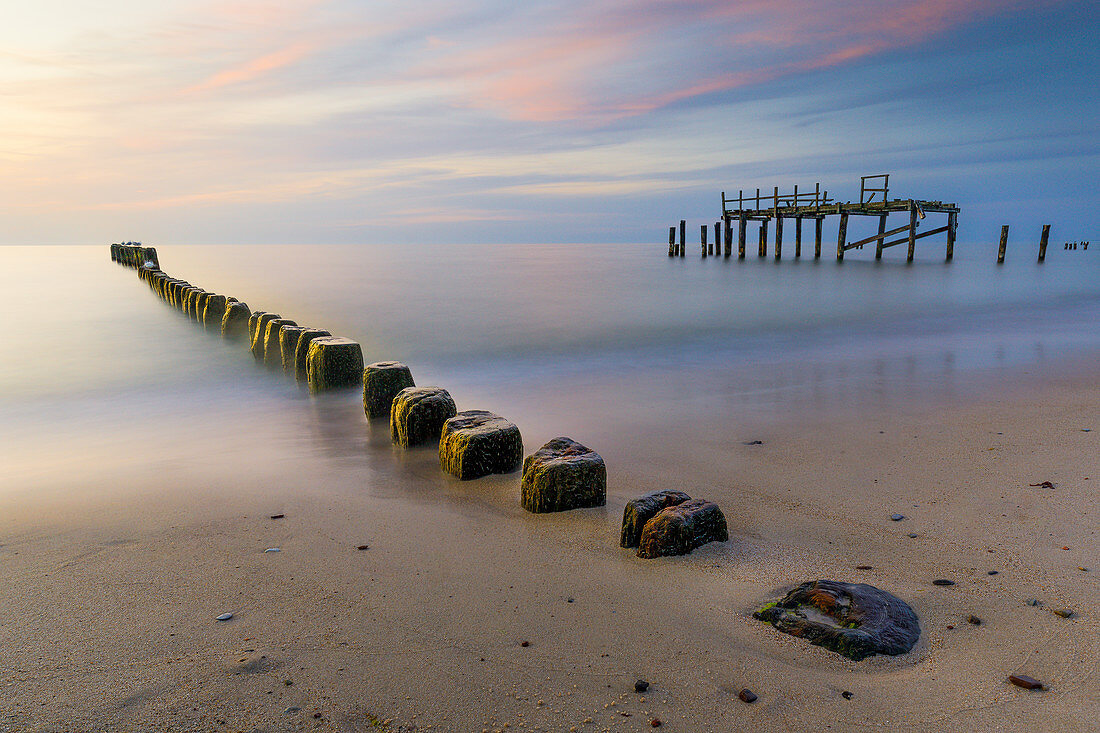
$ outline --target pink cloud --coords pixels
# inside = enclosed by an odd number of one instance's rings
[[[313,51],[316,46],[306,42],[297,42],[289,46],[254,58],[244,63],[219,71],[201,82],[184,89],[183,93],[198,93],[253,80],[298,61]]]

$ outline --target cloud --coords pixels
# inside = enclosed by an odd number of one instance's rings
[[[296,62],[315,50],[315,45],[307,42],[297,42],[288,46],[259,56],[237,65],[221,70],[199,83],[185,88],[182,93],[193,94],[251,81]]]

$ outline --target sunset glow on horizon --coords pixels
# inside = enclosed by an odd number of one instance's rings
[[[3,171],[4,244],[83,243],[137,239],[157,244],[457,241],[656,241],[673,218],[718,216],[721,189],[821,184],[843,199],[857,197],[859,175],[890,172],[892,194],[958,201],[963,208],[960,239],[982,239],[1003,222],[1027,228],[1055,221],[1055,238],[1089,238],[1100,226],[1092,192],[1100,170],[1100,101],[1095,80],[1100,12],[1093,3],[1013,0],[888,0],[875,4],[797,0],[602,1],[520,4],[489,0],[415,3],[296,0],[277,2],[182,0],[156,4],[111,0],[95,6],[49,0],[9,12],[0,34],[0,167]]]

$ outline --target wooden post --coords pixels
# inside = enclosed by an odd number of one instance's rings
[[[782,217],[777,215],[776,219],[775,240],[775,259],[777,260],[781,259],[782,247],[782,241],[783,219]]]
[[[723,216],[724,222],[724,257],[728,259],[731,255],[732,245],[732,227],[731,218],[727,215]]]
[[[801,256],[801,243],[802,221],[802,216],[795,216],[795,257],[798,258]]]
[[[714,227],[714,255],[717,256],[721,254],[721,222],[715,222]]]
[[[1002,225],[998,254],[997,264],[1003,264],[1005,257],[1008,239],[1009,225]]]
[[[1044,262],[1049,235],[1050,225],[1048,224],[1043,226],[1039,248],[1038,262]]]
[[[879,238],[876,245],[876,254],[875,256],[876,260],[881,260],[883,249],[883,245],[885,241],[884,234],[886,230],[887,214],[882,214],[879,218],[878,234]]]
[[[670,226],[669,231],[669,243],[668,256],[671,257],[675,256],[676,252],[675,241],[675,236],[676,230],[675,226]]]
[[[848,214],[843,212],[840,215],[840,220],[838,229],[837,252],[837,260],[841,262],[844,258],[844,248],[846,241],[846,232],[848,220]]]
[[[707,231],[708,233],[708,228],[706,224],[701,224],[701,236],[700,240],[701,246],[701,257],[705,259],[707,256],[708,240]]]
[[[738,259],[744,259],[746,254],[746,237],[747,219],[743,209],[739,215],[738,248]]]
[[[815,259],[820,258],[821,255],[823,219],[818,215],[815,219]]]
[[[681,220],[679,226],[679,248],[678,252],[680,257],[684,257],[686,250],[686,220]]]
[[[948,219],[946,261],[950,262],[953,258],[953,253],[956,236],[957,224],[957,212],[949,212]]]
[[[765,257],[767,253],[768,223],[769,221],[766,217],[761,223],[759,234],[759,246],[758,253],[759,257]]]
[[[918,215],[916,207],[911,200],[910,205],[910,227],[908,235],[908,245],[907,262],[912,262],[915,254],[915,246],[917,222]]]

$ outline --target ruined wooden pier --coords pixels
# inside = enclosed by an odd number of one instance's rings
[[[745,256],[749,222],[758,223],[758,256],[767,257],[770,224],[774,221],[774,257],[779,260],[782,256],[784,220],[794,219],[794,256],[802,257],[803,221],[808,219],[814,221],[814,258],[821,257],[824,219],[831,216],[838,216],[836,257],[842,262],[846,251],[875,243],[877,259],[881,259],[884,249],[907,243],[907,262],[914,259],[916,240],[946,233],[946,261],[952,260],[960,208],[956,204],[933,200],[889,198],[889,174],[862,176],[859,202],[832,200],[818,182],[813,189],[800,191],[796,185],[791,193],[781,193],[778,186],[769,194],[757,188],[752,196],[741,190],[736,198],[722,193],[722,221],[716,224],[714,245],[708,249],[705,224],[701,232],[702,257],[707,257],[709,251],[719,255],[719,224],[724,241],[724,257],[732,257],[734,221],[736,225],[737,256],[742,260]],[[878,233],[850,243],[847,239],[848,221],[851,216],[878,217]],[[670,229],[669,256],[684,256],[686,247],[684,222],[680,221],[679,244],[675,242],[675,227]],[[943,225],[918,233],[919,225],[931,214],[946,214]],[[908,214],[907,223],[887,230],[887,220],[891,213]]]

